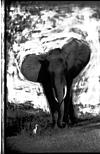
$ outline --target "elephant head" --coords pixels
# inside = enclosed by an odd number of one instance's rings
[[[58,117],[57,122],[58,126],[62,128],[65,127],[68,117],[68,115],[72,121],[74,118],[74,112],[72,100],[72,94],[71,87],[73,79],[76,77],[87,64],[90,58],[90,49],[87,44],[83,42],[76,39],[71,39],[71,41],[63,46],[62,49],[57,48],[50,51],[46,54],[42,55],[34,55],[34,54],[26,56],[23,62],[22,61],[21,70],[22,74],[29,80],[34,82],[38,82],[42,83],[44,90],[45,93],[47,97],[50,107],[53,121],[55,124],[55,118],[54,114],[56,110],[58,113]]]

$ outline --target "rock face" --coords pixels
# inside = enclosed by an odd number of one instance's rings
[[[8,64],[7,73],[7,84],[8,94],[7,94],[9,102],[18,103],[24,103],[29,101],[33,104],[35,108],[40,108],[50,113],[48,103],[44,94],[42,86],[38,83],[33,83],[25,79],[22,75],[20,71],[20,67],[25,55],[34,53],[39,54],[47,52],[51,49],[58,47],[62,47],[72,36],[78,39],[84,40],[88,43],[90,47],[92,52],[90,61],[86,67],[74,81],[73,86],[73,99],[77,112],[78,116],[85,115],[86,113],[94,115],[100,114],[100,21],[98,8],[88,7],[81,8],[77,6],[67,5],[67,3],[65,7],[64,5],[54,7],[52,6],[28,6],[28,11],[24,10],[26,6],[17,5],[15,6],[11,6],[10,10],[8,14],[8,18],[9,20],[7,30],[11,37],[12,43],[8,49],[9,60]],[[9,39],[8,44],[9,46]]]

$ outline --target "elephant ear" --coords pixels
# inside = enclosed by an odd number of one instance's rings
[[[66,44],[62,47],[62,52],[64,56],[65,60],[67,64],[68,69],[67,67],[68,71],[69,70],[73,67],[74,63],[75,54],[77,49],[78,49],[78,45],[75,40],[76,39],[72,39],[71,41]]]
[[[79,74],[77,73],[80,73],[81,70],[85,67],[88,62],[90,58],[90,54],[91,52],[89,47],[87,43],[76,39],[74,37],[69,43],[64,45],[62,48],[62,53],[64,54],[65,60],[67,64],[68,70],[69,71],[75,75],[75,76]]]
[[[37,82],[38,80],[39,73],[41,69],[41,64],[39,60],[42,59],[38,56],[33,54],[29,55],[27,55],[22,63],[21,67],[21,71],[25,78],[30,81]]]

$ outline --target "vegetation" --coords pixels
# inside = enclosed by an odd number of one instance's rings
[[[29,105],[28,103],[23,104],[19,104],[17,105],[13,103],[8,103],[7,107],[6,126],[6,137],[9,136],[16,136],[18,134],[23,132],[23,129],[25,134],[32,135],[32,131],[34,128],[36,123],[37,124],[39,125],[39,129],[38,134],[40,134],[43,129],[46,129],[46,126],[47,128],[50,122],[50,114],[47,113],[42,111],[41,109],[34,109],[32,106],[32,104]]]

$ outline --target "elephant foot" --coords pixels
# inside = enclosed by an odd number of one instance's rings
[[[55,128],[56,124],[57,123],[52,122],[51,125],[52,128]]]
[[[75,117],[72,119],[70,119],[69,127],[70,125],[70,127],[73,126],[77,125],[79,123],[79,119]]]
[[[57,126],[60,128],[65,128],[66,124],[65,122],[57,122]]]

